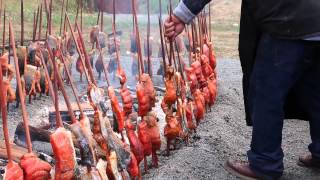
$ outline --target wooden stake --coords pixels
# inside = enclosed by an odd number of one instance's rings
[[[52,64],[53,64],[54,72],[54,97],[55,101],[54,99],[54,104],[56,112],[56,126],[57,128],[62,127],[63,127],[63,121],[62,121],[60,112],[59,108],[59,104],[58,89],[58,84],[57,80],[58,74],[55,64],[55,59],[53,59]],[[48,50],[50,49],[49,47]]]
[[[61,54],[60,58],[62,61],[64,65],[65,71],[66,69],[66,73],[70,83],[72,91],[75,97],[77,104],[79,108],[80,114],[80,118],[83,118],[85,116],[84,113],[82,106],[81,106],[79,98],[77,94],[78,94],[77,90],[76,89],[74,83],[73,85],[73,80],[69,70],[66,64],[64,56]]]
[[[202,38],[203,40],[202,35],[202,28],[201,23],[202,25],[201,20],[201,14],[200,14],[197,19],[198,21],[198,23],[199,37],[198,41],[199,43],[201,55],[203,51],[203,47]]]
[[[68,113],[71,119],[72,124],[77,123],[77,120],[72,109],[71,103],[67,94],[66,90],[65,90],[63,81],[59,72],[58,71],[58,67],[54,56],[52,51],[48,45],[48,43],[45,44],[47,44],[47,48],[49,52],[49,61],[51,61],[54,67],[55,77],[56,80],[60,88],[64,98],[68,111]],[[57,89],[55,93],[57,94]]]
[[[175,40],[171,39],[170,40],[170,46],[169,51],[170,49],[169,64],[171,67],[172,63],[172,58],[174,58],[174,54],[173,50],[174,52],[173,41]],[[172,20],[172,0],[169,0],[169,12],[170,20]]]
[[[119,70],[120,68],[120,62],[119,51],[117,46],[116,33],[116,27],[115,23],[116,23],[115,6],[115,0],[113,0],[113,18],[112,27],[114,43],[116,51],[116,56],[118,67]],[[97,40],[98,42],[98,39]]]
[[[65,29],[67,29],[66,22],[66,18],[67,18],[65,14],[64,16],[64,29],[63,27],[64,31],[63,29],[64,34],[65,34],[67,30]],[[64,12],[68,12],[68,0],[66,0],[66,11]]]
[[[77,8],[76,13],[75,22],[79,21],[78,20],[79,13],[79,9],[80,3],[79,5],[79,0],[76,0],[77,4]],[[76,25],[74,25],[74,28],[76,28]]]
[[[104,23],[104,10],[105,6],[104,8],[105,5],[104,0],[101,0],[102,3],[100,3],[101,5],[101,16],[100,14],[101,18],[100,16],[101,22],[100,29],[103,33]]]
[[[96,38],[97,43],[97,47],[99,51],[100,56],[102,63],[105,75],[105,78],[108,86],[109,88],[110,84],[108,77],[108,73],[107,68],[103,60],[103,56],[100,44],[98,40],[98,38]]]
[[[98,12],[96,25],[99,25],[100,19],[101,8],[100,7]],[[100,28],[101,28],[101,27],[100,26]]]
[[[159,15],[162,22],[162,0],[159,0]]]
[[[80,7],[81,5],[80,12],[80,22],[81,32],[83,29],[83,0],[80,0]]]
[[[45,23],[47,23],[46,26],[47,26],[46,31],[46,39],[47,39],[49,31],[50,23],[50,14],[49,10],[50,12],[49,8],[50,9],[48,5],[47,0],[44,0],[45,11],[46,13],[47,22]]]
[[[86,48],[84,42],[83,36],[82,35],[82,31],[81,31],[79,26],[77,22],[76,23],[76,27],[79,35],[80,43],[81,48],[82,46],[84,57],[85,57],[85,61],[86,65],[85,67],[87,67],[89,75],[90,75],[91,81],[92,83],[96,85],[96,83],[93,72],[89,58],[88,53],[87,55]]]
[[[148,72],[150,77],[152,77],[152,68],[150,54],[150,3],[149,1],[151,0],[147,0],[147,4],[148,16],[147,34],[147,54],[148,68]]]
[[[187,33],[189,44],[189,48],[188,52],[189,56],[189,65],[193,64],[192,63],[192,51],[191,47],[192,40],[190,36],[189,35],[189,31],[188,24],[185,28],[186,33]],[[192,45],[193,47],[194,45],[195,44]]]
[[[50,75],[47,68],[47,64],[45,62],[42,51],[40,49],[40,59],[43,65],[45,72],[46,77],[48,80],[49,88],[49,92],[51,96],[52,101],[55,102],[55,98],[54,98],[55,96],[53,88],[53,86]]]
[[[21,40],[20,45],[23,46],[24,38],[24,7],[23,0],[19,1],[21,2],[20,6],[21,4],[21,10],[20,8],[21,12],[21,23],[20,21],[21,25]]]
[[[36,24],[36,13],[34,10],[33,19],[33,26],[32,39],[33,43],[35,41],[35,37],[36,27],[35,22]]]
[[[143,64],[141,48],[140,37],[138,23],[136,11],[135,4],[135,0],[132,0],[132,6],[134,18],[135,27],[136,33],[136,37],[138,53],[138,60],[140,61],[139,64],[140,64],[139,71],[139,82],[140,80],[140,76],[143,72],[144,74],[144,64]]]
[[[197,37],[196,39],[195,25],[193,21],[191,24],[192,37],[193,47],[193,51],[194,55],[196,52],[196,48],[197,46],[196,41]]]
[[[52,0],[50,0],[50,12],[49,10],[50,14],[50,18],[48,19],[50,19],[49,30],[49,35],[53,34],[52,33],[52,11],[53,7]]]
[[[42,39],[41,38],[42,23],[43,10],[42,6],[43,8],[42,2],[40,5],[40,16],[39,25],[38,40]]]
[[[3,6],[2,0],[0,0],[0,25],[2,23],[1,20],[2,20]],[[2,56],[4,52],[2,51],[0,55]]]
[[[211,30],[212,32],[211,27],[212,29],[211,22],[211,3],[209,3],[209,38],[211,43],[212,38],[211,40],[212,37]]]
[[[32,152],[32,146],[29,129],[29,121],[25,104],[25,99],[22,88],[20,75],[19,68],[18,60],[15,47],[15,42],[14,35],[13,33],[11,20],[9,20],[9,27],[10,39],[13,51],[14,60],[16,73],[16,79],[18,87],[18,89],[21,105],[23,119],[25,131],[26,131],[26,141],[29,154],[30,153]]]
[[[61,8],[61,12],[60,25],[60,30],[59,33],[61,37],[62,35],[62,31],[63,17],[64,12],[65,0],[63,0],[62,3]]]
[[[39,18],[40,8],[38,4],[36,19],[35,30],[34,34],[35,32],[34,39],[35,40],[36,39],[38,24]],[[40,27],[39,26],[39,28],[40,28]]]
[[[87,72],[85,67],[86,67],[85,63],[82,56],[80,48],[78,44],[77,38],[75,36],[74,31],[71,24],[70,20],[66,12],[66,20],[67,20],[66,22],[68,23],[71,33],[72,36],[76,46],[77,51],[79,55],[79,57],[81,61],[82,65],[84,68],[85,75],[88,83],[90,83],[91,82],[89,78],[88,72]],[[79,36],[80,36],[80,34],[82,33],[78,32]],[[85,49],[84,50],[85,52]]]
[[[180,73],[182,77],[182,78],[185,82],[184,68],[182,66],[181,61],[182,61],[180,56],[179,53],[178,46],[176,42],[175,43],[175,48],[177,53],[178,61],[178,65],[180,69]]]
[[[164,43],[163,36],[162,21],[160,15],[159,18],[159,25],[160,35],[160,39],[161,45],[162,55],[164,70],[164,77],[166,73],[166,68],[167,68],[165,56],[166,56],[165,54]]]
[[[6,32],[6,9],[4,9],[3,20],[3,37],[2,41],[3,39],[2,48],[2,53],[6,52],[5,51],[5,46]],[[10,47],[10,42],[9,45]]]

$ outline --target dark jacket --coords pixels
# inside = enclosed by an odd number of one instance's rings
[[[239,39],[239,53],[243,75],[243,91],[247,125],[252,125],[248,110],[248,90],[250,77],[254,64],[257,46],[262,33],[269,33],[280,38],[297,39],[301,39],[315,35],[320,35],[320,0],[243,0],[241,10],[240,30]],[[306,119],[307,115],[300,111],[299,103],[296,102],[294,97],[295,95],[293,89],[289,94],[285,107],[285,117],[292,119]],[[184,4],[195,14],[199,13],[201,10],[210,0],[183,0]]]

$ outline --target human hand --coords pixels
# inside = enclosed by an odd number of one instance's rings
[[[179,19],[179,18],[174,15],[171,15],[171,18],[170,16],[166,18],[164,25],[165,30],[165,34],[164,34],[167,40],[168,39],[169,41],[173,41],[175,38],[177,36],[184,30],[185,24],[184,22]]]

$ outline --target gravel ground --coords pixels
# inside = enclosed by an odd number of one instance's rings
[[[188,146],[183,146],[178,150],[174,151],[170,157],[160,156],[160,167],[157,169],[153,169],[143,177],[150,179],[218,179],[222,180],[237,179],[229,174],[223,167],[224,163],[227,159],[237,159],[246,160],[246,152],[249,147],[251,136],[251,128],[246,126],[242,99],[241,76],[240,64],[238,60],[220,59],[218,62],[218,97],[216,105],[212,108],[212,112],[208,113],[205,119],[198,128],[198,134],[201,138]],[[293,180],[308,179],[313,180],[320,179],[320,171],[311,170],[299,167],[296,164],[297,157],[307,152],[307,146],[310,142],[308,122],[293,120],[286,120],[284,125],[283,138],[283,147],[285,155],[284,161],[285,167],[284,175],[282,179],[287,180]]]
[[[206,117],[198,128],[198,132],[197,136],[193,138],[191,143],[187,146],[182,143],[178,149],[172,152],[170,157],[164,156],[165,142],[163,138],[162,150],[160,156],[159,169],[151,168],[148,173],[143,176],[144,179],[224,179],[237,179],[224,170],[223,165],[228,158],[245,160],[250,141],[251,128],[245,125],[243,104],[242,99],[241,76],[240,64],[238,60],[224,59],[218,59],[218,96],[217,101],[211,112],[207,113]],[[283,147],[285,155],[285,171],[283,179],[293,180],[304,179],[320,179],[320,171],[311,170],[299,167],[295,164],[298,156],[307,152],[307,146],[310,142],[308,124],[307,122],[292,120],[286,120],[284,125],[283,138]],[[30,119],[30,124],[37,126],[40,124],[48,122],[48,107],[52,106],[51,98],[44,97],[33,102],[31,105],[26,105]],[[22,121],[20,109],[15,109],[12,104],[9,111],[9,125],[10,137],[13,138],[14,130],[17,124]],[[77,82],[77,87],[80,91],[84,89],[86,83],[80,83],[76,71],[73,75]],[[163,114],[159,113],[161,132],[163,136],[164,117]],[[67,86],[67,90],[71,95],[71,90]],[[2,129],[2,123],[0,118],[0,129]],[[154,111],[161,112],[159,107]],[[1,131],[0,138],[3,139],[3,135]]]

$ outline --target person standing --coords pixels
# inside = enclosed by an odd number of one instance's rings
[[[313,168],[320,168],[320,42],[320,0],[314,0],[267,0],[242,0],[239,41],[239,52],[243,75],[243,91],[247,125],[253,128],[250,150],[247,152],[248,162],[243,162],[227,160],[225,167],[230,173],[245,179],[279,179],[282,175],[284,170],[283,161],[283,152],[281,147],[282,139],[283,120],[287,118],[308,120],[310,124],[311,143],[308,148],[310,153],[299,158],[298,165]],[[171,41],[184,30],[185,24],[189,24],[210,0],[182,0],[175,9],[172,16],[167,18],[164,24],[165,28],[165,37]]]

